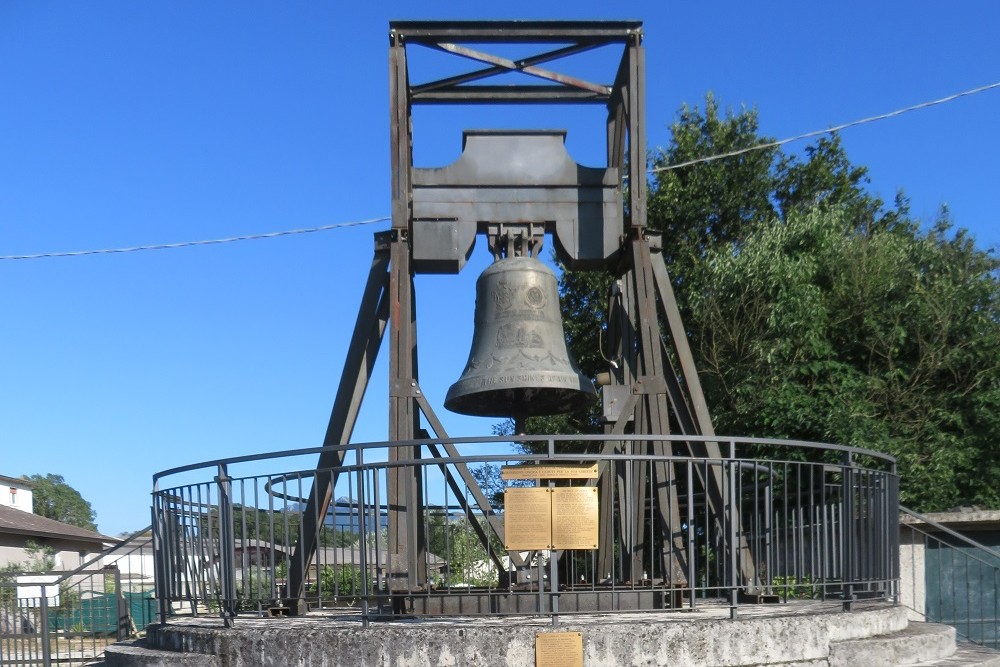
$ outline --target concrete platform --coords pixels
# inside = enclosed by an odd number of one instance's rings
[[[879,602],[859,603],[853,612],[844,613],[838,603],[797,601],[779,604],[740,607],[740,618],[730,620],[726,605],[703,604],[693,611],[563,615],[555,626],[545,617],[468,617],[404,619],[362,625],[359,613],[323,611],[296,618],[237,617],[234,628],[225,628],[219,618],[179,618],[150,627],[144,643],[109,647],[106,657],[108,667],[156,667],[179,664],[195,667],[266,667],[282,665],[337,667],[401,667],[416,666],[461,667],[517,667],[535,665],[535,638],[538,633],[572,631],[582,633],[585,667],[663,665],[691,667],[759,667],[771,664],[786,667],[895,667],[899,665],[934,665],[1000,667],[1000,653],[955,650],[954,630],[946,626],[908,623],[905,608]]]

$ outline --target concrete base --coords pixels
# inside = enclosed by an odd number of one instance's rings
[[[175,619],[149,628],[146,644],[162,660],[162,650],[184,654],[185,664],[226,667],[260,667],[276,665],[363,667],[385,666],[498,667],[534,665],[536,633],[578,631],[583,634],[584,662],[588,667],[630,665],[683,665],[691,667],[782,665],[786,667],[819,667],[829,665],[832,644],[899,632],[907,628],[906,610],[881,603],[868,603],[851,613],[842,613],[838,604],[802,601],[785,604],[740,608],[740,619],[728,619],[728,607],[707,605],[685,612],[561,616],[555,628],[547,618],[508,617],[393,620],[362,626],[360,615],[314,612],[299,618],[237,618],[233,628],[225,629],[218,618]],[[155,664],[114,659],[116,665]],[[205,658],[203,664],[196,661],[199,654]]]

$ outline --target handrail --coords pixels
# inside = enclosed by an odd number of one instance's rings
[[[419,616],[474,611],[475,614],[574,614],[605,608],[604,595],[611,594],[615,610],[659,609],[661,595],[667,610],[693,606],[704,596],[727,600],[734,616],[742,593],[777,587],[779,597],[800,596],[797,586],[810,586],[808,594],[837,599],[849,610],[856,594],[883,596],[893,589],[898,558],[892,537],[898,521],[898,481],[893,457],[858,448],[773,439],[682,435],[599,434],[444,438],[339,445],[233,457],[166,470],[155,475],[154,502],[159,550],[155,553],[160,600],[184,602],[194,614],[202,603],[224,610],[227,619],[240,610],[292,603],[299,609],[338,604],[338,596],[353,595],[375,605],[363,618],[393,613],[400,604]],[[566,547],[566,555],[524,568],[496,561],[505,550],[502,528],[491,534],[484,525],[497,510],[492,499],[473,506],[452,466],[557,463],[572,461],[599,462],[599,468],[623,480],[588,514],[602,534],[584,549]],[[407,556],[418,581],[402,580],[400,566],[386,560],[392,536],[384,531],[394,502],[387,492],[393,470],[419,467],[421,509],[462,497],[460,517],[428,517],[427,543]],[[335,551],[276,556],[289,551],[309,506],[302,501],[309,482],[320,475],[350,500],[343,519],[315,519],[316,541],[347,539],[375,556],[348,557]],[[289,594],[281,588],[279,565],[293,558],[312,570],[312,586]],[[664,520],[678,529],[663,536],[665,557],[634,538],[643,530],[657,531]],[[670,476],[675,488],[645,497],[627,485]],[[310,469],[303,455],[344,451],[338,465]],[[398,446],[429,448],[434,456],[385,458],[385,449]],[[704,480],[716,470],[726,479],[723,498],[712,498]],[[610,441],[663,442],[660,448],[636,447],[634,453],[601,445]],[[239,550],[233,538],[262,540],[273,548],[264,552]],[[706,456],[692,442],[721,443],[722,455]],[[753,558],[760,562],[760,574],[740,575],[741,564]],[[368,587],[392,591],[392,613]],[[549,582],[572,581],[571,589],[531,585],[547,577]],[[432,445],[456,443],[446,456]],[[517,442],[538,443],[528,453],[515,446]],[[481,552],[464,549],[468,539],[477,541]],[[714,510],[721,519],[718,527],[706,518]],[[407,513],[398,522],[417,521]],[[447,562],[447,574],[436,572]],[[164,619],[171,610],[161,604]]]
[[[909,515],[932,527],[936,530],[947,534],[952,537],[957,539],[994,557],[1000,559],[1000,552],[997,551],[945,526],[938,522],[924,515],[918,513],[904,506],[899,506],[900,513]],[[906,525],[917,530],[917,526],[910,524]]]
[[[821,451],[836,451],[871,457],[889,464],[896,464],[895,457],[877,451],[843,445],[794,440],[712,435],[652,434],[625,434],[614,436],[606,434],[579,434],[575,435],[532,435],[434,438],[394,441],[377,441],[312,447],[209,460],[177,467],[154,473],[153,478],[154,483],[167,476],[206,468],[329,452],[344,452],[395,447],[412,447],[430,444],[498,444],[536,442],[603,442],[609,440],[640,440],[650,442],[729,442],[753,445],[772,445],[782,447],[809,449]],[[556,454],[557,458],[579,456],[576,454]]]
[[[7,610],[23,622],[37,623],[30,633],[6,635],[1,653],[12,652],[9,657],[21,660],[11,664],[44,665],[59,663],[79,664],[99,659],[110,636],[120,641],[133,637],[138,629],[152,618],[152,599],[142,557],[137,564],[130,560],[137,552],[141,555],[150,544],[142,538],[150,531],[151,526],[128,535],[125,539],[109,539],[111,546],[86,559],[75,569],[24,573],[49,575],[53,579],[38,583],[37,593],[12,593]],[[0,581],[0,587],[7,589],[21,585],[16,579],[10,582]],[[0,654],[0,663],[6,664],[4,656]],[[119,561],[124,561],[124,572],[119,565]]]
[[[52,584],[53,585],[61,583],[65,581],[69,578],[82,572],[92,565],[111,553],[118,550],[127,545],[136,538],[151,531],[152,525],[131,534],[127,537],[115,543],[112,547],[105,549],[75,569],[62,575],[61,578]]]

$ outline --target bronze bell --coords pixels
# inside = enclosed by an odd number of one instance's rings
[[[495,262],[480,275],[477,282],[474,337],[467,365],[460,379],[449,388],[444,406],[451,411],[469,415],[519,418],[568,412],[597,397],[594,385],[579,369],[567,350],[560,313],[556,277],[550,269],[537,259],[530,257],[509,257]]]

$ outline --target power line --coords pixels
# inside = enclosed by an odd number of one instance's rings
[[[1000,87],[1000,81],[990,84],[967,90],[938,99],[920,103],[882,114],[852,121],[822,130],[817,130],[779,140],[759,144],[723,153],[650,169],[648,173],[659,173],[736,156],[760,150],[777,147],[796,141],[832,133],[857,126],[891,118],[910,112],[935,106]],[[239,241],[274,238],[284,236],[318,232],[341,228],[372,224],[390,220],[389,216],[371,219],[259,234],[237,236],[218,239],[138,246],[134,247],[20,255],[0,256],[0,260],[21,260],[124,253],[153,250],[160,250],[229,243]]]
[[[1000,82],[990,84],[964,91],[938,99],[917,104],[890,112],[853,121],[822,130],[817,130],[775,141],[758,144],[752,146],[715,155],[694,159],[679,163],[650,169],[648,173],[655,173],[678,169],[694,165],[736,156],[755,151],[781,146],[796,141],[823,135],[853,127],[898,116],[910,112],[950,102],[963,97],[972,95],[1000,87]]]
[[[220,244],[242,241],[264,239],[326,231],[336,229],[366,225],[390,220],[389,216],[372,219],[339,223],[308,228],[304,228],[257,234],[237,236],[217,239],[137,246],[122,248],[47,253],[23,255],[0,256],[0,260],[22,260],[61,257],[73,257],[91,255],[125,253],[152,250],[160,250]]]

